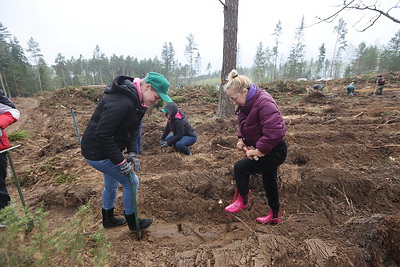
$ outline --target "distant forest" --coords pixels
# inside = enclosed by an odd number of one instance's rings
[[[117,75],[125,75],[144,78],[148,72],[153,71],[159,72],[167,77],[173,86],[203,84],[216,85],[220,83],[220,71],[211,71],[210,63],[202,69],[201,55],[193,35],[186,36],[187,42],[184,53],[187,59],[187,63],[182,63],[175,59],[175,52],[172,43],[165,43],[162,49],[160,58],[138,59],[133,56],[113,55],[109,57],[102,53],[99,46],[95,47],[92,58],[87,59],[83,57],[66,59],[60,52],[52,65],[48,65],[44,59],[39,45],[32,37],[27,43],[27,49],[23,48],[16,37],[12,38],[6,27],[0,21],[0,88],[9,96],[30,96],[41,91],[51,91],[58,88],[94,85],[106,85]],[[312,80],[327,77],[336,78],[357,76],[367,74],[394,71],[400,71],[400,30],[395,34],[385,46],[379,47],[361,42],[356,49],[354,58],[344,60],[343,56],[347,46],[346,37],[347,30],[345,22],[340,20],[335,29],[337,36],[334,55],[327,55],[324,42],[319,48],[318,59],[305,59],[305,46],[303,41],[304,19],[295,31],[295,41],[286,60],[281,58],[279,51],[279,40],[281,27],[278,22],[275,31],[275,46],[271,48],[265,47],[260,41],[255,54],[252,68],[238,68],[242,74],[249,75],[255,82],[267,82],[279,79],[292,79],[305,78]]]

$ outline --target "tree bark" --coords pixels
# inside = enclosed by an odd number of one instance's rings
[[[221,79],[219,101],[217,115],[219,117],[229,117],[233,115],[235,111],[235,107],[226,94],[224,90],[224,86],[227,82],[227,77],[229,73],[232,69],[236,68],[237,48],[238,15],[238,8],[239,0],[226,0],[224,6],[224,23],[223,36],[224,34],[223,43],[223,61],[221,73]]]
[[[10,94],[8,93],[7,92],[7,91],[3,81],[3,76],[1,74],[0,72],[0,79],[3,90],[7,98]]]

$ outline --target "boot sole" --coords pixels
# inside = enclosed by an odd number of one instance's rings
[[[276,225],[282,222],[262,222],[256,221],[257,223],[265,225]]]
[[[151,219],[151,221],[147,226],[142,228],[141,226],[140,230],[142,230],[147,229],[155,220],[156,219]],[[138,230],[136,229],[132,229],[134,230],[130,229],[131,232],[135,232]]]
[[[247,207],[242,209],[240,209],[240,210],[235,212],[231,212],[224,210],[226,212],[230,214],[235,214],[240,212],[241,211],[246,210],[250,208],[250,206]]]
[[[125,223],[116,225],[104,225],[103,223],[103,227],[107,229],[108,228],[110,228],[122,226],[127,224],[126,220]]]

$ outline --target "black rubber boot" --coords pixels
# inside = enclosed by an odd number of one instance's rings
[[[129,228],[132,231],[136,231],[135,213],[128,215],[125,214],[126,221],[127,221]],[[145,229],[149,227],[153,221],[153,219],[148,218],[144,219],[140,219],[139,217],[139,223],[140,229]]]
[[[102,216],[103,220],[102,221],[104,228],[108,228],[112,227],[119,226],[126,224],[126,219],[122,218],[118,218],[114,217],[114,208],[113,208],[109,210],[102,209]]]

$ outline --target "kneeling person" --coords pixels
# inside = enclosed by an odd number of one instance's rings
[[[184,114],[179,109],[176,103],[171,102],[167,104],[162,111],[166,113],[167,121],[164,131],[161,137],[160,144],[161,148],[165,148],[169,146],[175,147],[178,151],[186,155],[192,155],[192,154],[188,147],[196,143],[197,139],[197,135],[195,131],[189,122]],[[172,131],[172,134],[168,134]]]

